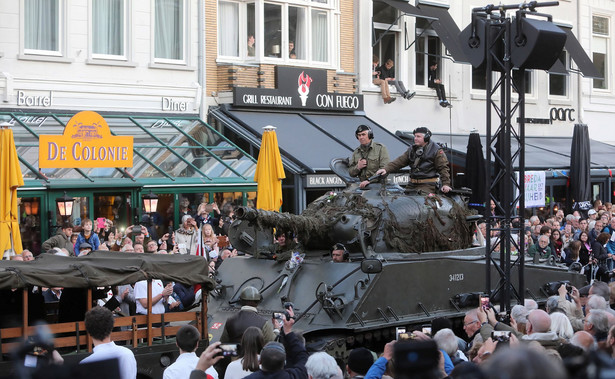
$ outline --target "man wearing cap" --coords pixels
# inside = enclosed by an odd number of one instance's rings
[[[353,177],[357,177],[361,180],[360,187],[363,188],[370,183],[367,179],[375,175],[376,171],[384,167],[389,161],[389,156],[387,148],[383,145],[373,141],[374,135],[370,127],[366,125],[359,125],[355,131],[355,135],[361,145],[355,149],[349,161],[349,174]]]
[[[92,251],[92,247],[89,243],[85,242],[84,242],[80,244],[79,249],[79,256],[86,256],[90,252]]]
[[[407,187],[409,189],[427,193],[435,193],[438,187],[438,183],[441,182],[441,192],[448,193],[451,189],[450,185],[449,162],[442,148],[436,143],[431,140],[431,133],[429,129],[425,127],[420,127],[413,130],[414,138],[414,145],[409,148],[406,152],[377,171],[376,175],[385,175],[390,172],[395,172],[406,166],[410,166],[410,175]]]
[[[194,218],[190,215],[184,215],[182,218],[182,226],[175,233],[175,240],[179,250],[179,254],[185,254],[196,255],[197,246],[198,232]]]
[[[248,286],[243,288],[240,294],[239,302],[242,306],[238,313],[227,319],[220,340],[223,343],[240,343],[244,332],[248,327],[253,326],[261,329],[265,342],[271,341],[275,340],[275,336],[272,323],[258,314],[257,307],[262,299],[260,292],[254,287]]]
[[[41,247],[43,252],[46,252],[50,250],[55,247],[62,248],[66,248],[71,256],[74,256],[73,242],[72,244],[71,239],[73,229],[73,225],[70,223],[64,223],[62,226],[60,231],[54,236],[50,238],[43,243]]]

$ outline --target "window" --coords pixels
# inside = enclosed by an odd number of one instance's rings
[[[513,82],[517,88],[522,84],[521,80],[524,80],[524,90],[525,94],[532,94],[532,70],[525,70],[524,75],[525,76],[521,76],[521,71],[518,69],[513,69],[512,74],[512,78]],[[513,89],[514,93],[518,91]]]
[[[417,38],[416,53],[416,63],[415,67],[416,75],[416,85],[427,86],[428,84],[429,68],[434,64],[438,64],[438,70],[441,70],[441,65],[442,45],[439,37],[436,36],[434,31],[430,29],[426,20],[422,19],[417,19],[416,24],[416,34]]]
[[[225,56],[239,57],[239,3],[224,1],[219,2],[218,16],[219,32],[220,33],[219,54]],[[252,37],[252,44],[248,43],[248,49],[252,48],[250,56],[254,56],[254,32],[248,34],[247,38]]]
[[[338,45],[332,43],[331,35],[335,30],[331,21],[333,16],[332,2],[328,0],[298,0],[289,5],[287,1],[275,0],[268,1],[258,0],[247,1],[229,0],[218,0],[218,54],[222,59],[233,60],[274,60],[290,63],[297,61],[331,64],[335,61],[332,48]]]
[[[111,56],[125,56],[125,29],[126,21],[125,0],[92,0],[92,52],[94,55]]]
[[[568,75],[549,74],[549,94],[555,96],[568,96]],[[566,69],[568,69],[567,58],[567,53],[564,49],[560,54],[558,60],[563,64]]]
[[[281,57],[282,29],[281,22],[282,24],[282,16],[281,18],[282,9],[281,5],[271,4],[266,3],[264,6],[264,40],[265,56],[279,58]]]
[[[472,89],[481,90],[486,90],[487,88],[486,71],[484,67],[482,67],[476,68],[472,67]]]
[[[185,57],[185,45],[184,41],[185,35],[184,31],[185,27],[184,0],[155,0],[154,5],[154,59],[161,62],[176,63],[179,61],[184,61]]]
[[[28,53],[61,55],[61,22],[60,11],[61,5],[60,0],[49,0],[45,1],[33,0],[24,0],[24,49]]]
[[[321,10],[312,9],[312,42],[313,60],[320,62],[328,62],[328,13]]]
[[[301,7],[289,6],[288,17],[288,22],[289,26],[288,31],[288,44],[289,58],[294,59],[307,59],[307,20],[306,9]]]
[[[592,53],[593,63],[603,77],[603,79],[593,79],[593,88],[600,89],[608,89],[607,73],[609,34],[609,21],[608,17],[594,16],[592,18]]]
[[[373,47],[373,55],[379,58],[379,65],[383,65],[388,59],[392,59],[394,62],[399,60],[397,58],[398,53],[397,50],[398,42],[401,34],[399,25],[396,23],[398,11],[394,8],[384,3],[373,2],[373,15],[375,38],[374,42],[379,41]]]

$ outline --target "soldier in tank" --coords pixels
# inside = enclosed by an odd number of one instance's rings
[[[248,286],[243,288],[240,294],[240,303],[242,306],[240,312],[229,318],[226,322],[220,340],[223,343],[240,343],[244,332],[248,327],[253,326],[261,329],[265,342],[273,341],[276,338],[273,330],[273,325],[271,321],[259,315],[256,308],[262,299],[260,292],[254,287]]]
[[[355,135],[361,145],[355,149],[349,161],[349,174],[353,177],[357,177],[361,180],[360,187],[363,188],[370,183],[367,179],[373,176],[378,169],[382,169],[389,161],[389,156],[387,148],[383,145],[373,141],[374,135],[370,127],[366,125],[359,125],[355,131]]]
[[[426,193],[435,193],[438,188],[438,183],[441,183],[441,192],[448,193],[451,189],[450,185],[449,162],[442,148],[436,143],[431,140],[431,133],[429,129],[425,127],[420,127],[413,130],[414,138],[414,145],[409,148],[406,152],[377,171],[376,175],[385,175],[390,172],[395,172],[406,166],[410,167],[409,181],[406,188]]]

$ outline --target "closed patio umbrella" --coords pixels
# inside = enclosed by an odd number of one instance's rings
[[[591,163],[591,159],[590,142],[588,130],[588,126],[584,124],[575,124],[573,133],[570,160],[570,193],[573,204],[573,210],[588,211],[591,207],[591,179],[590,175]]]
[[[17,194],[17,187],[24,185],[23,177],[21,171],[13,136],[13,131],[4,126],[0,128],[0,259],[2,258],[5,250],[12,249],[19,255],[22,251],[22,243],[20,233],[18,217]]]
[[[262,138],[262,142],[258,158],[254,179],[257,183],[257,208],[270,211],[279,211],[282,204],[282,186],[281,182],[285,177],[284,169],[281,159],[275,127],[271,126],[265,126]]]
[[[485,209],[486,195],[486,178],[485,161],[482,144],[479,133],[477,131],[473,131],[470,135],[468,141],[465,166],[466,168],[465,176],[466,180],[466,186],[472,190],[472,193],[469,199],[470,206],[482,213]]]

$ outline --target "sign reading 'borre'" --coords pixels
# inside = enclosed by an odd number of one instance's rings
[[[71,118],[65,127],[63,135],[41,135],[39,141],[39,168],[84,168],[107,167],[133,167],[133,136],[112,136],[108,125],[102,116],[95,112],[89,111],[84,111],[78,113]]]

